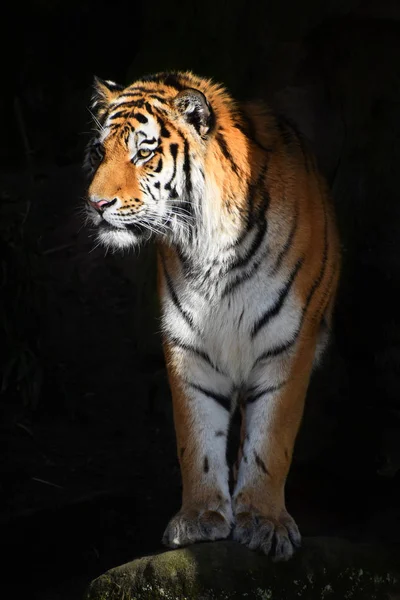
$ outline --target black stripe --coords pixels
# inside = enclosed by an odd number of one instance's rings
[[[193,266],[190,257],[184,255],[182,248],[179,246],[176,247],[176,252],[181,264],[185,277],[191,276],[193,271]]]
[[[258,269],[268,253],[268,249],[266,249],[259,258],[255,262],[252,266],[251,269],[239,275],[232,281],[228,283],[221,295],[221,299],[232,293],[242,284],[250,280],[256,273]]]
[[[151,197],[156,203],[158,200],[153,194],[150,188],[149,184],[145,184],[146,191]]]
[[[186,194],[190,197],[192,190],[191,170],[190,153],[189,151],[190,147],[189,143],[186,138],[180,130],[174,127],[173,127],[176,134],[180,137],[183,142],[184,146],[184,159],[183,168],[185,175],[185,180]],[[190,204],[185,207],[191,214],[193,217],[193,206]],[[193,232],[194,222],[193,223],[193,227],[189,229],[190,237]]]
[[[128,123],[126,123],[123,128],[121,128],[120,132],[120,136],[123,137],[124,141],[125,144],[128,145],[129,140],[132,130],[132,128],[130,124]]]
[[[141,104],[143,104],[144,100],[142,92],[130,92],[127,94],[121,94],[123,95],[119,97],[123,99],[126,95],[127,99],[126,101],[120,103],[119,106],[130,103],[131,106],[136,106],[137,102]],[[129,100],[129,98],[136,98],[133,100]]]
[[[282,290],[280,291],[278,299],[273,306],[268,309],[262,316],[253,326],[251,332],[251,338],[255,339],[254,338],[265,325],[273,318],[279,313],[290,291],[294,281],[304,261],[304,258],[300,258],[297,262],[294,268],[291,273],[289,278]]]
[[[163,98],[157,94],[149,94],[149,98],[151,98],[158,101],[159,102],[163,104],[168,104],[169,102],[167,99]]]
[[[316,291],[320,285],[323,279],[325,273],[328,256],[328,232],[327,230],[328,226],[328,222],[326,208],[325,204],[323,204],[324,214],[324,247],[322,261],[320,270],[319,274],[317,278],[314,282],[311,288],[307,297],[303,311],[304,311],[304,317],[307,310]]]
[[[313,166],[313,162],[309,151],[308,151],[306,142],[303,135],[299,131],[294,122],[288,118],[277,114],[276,119],[277,126],[285,145],[291,152],[295,148],[299,149],[303,157],[305,166],[307,172],[310,172]]]
[[[301,325],[296,331],[293,337],[289,340],[265,351],[260,355],[259,355],[254,364],[253,367],[259,362],[263,360],[267,360],[267,359],[276,357],[290,349],[296,342],[298,338],[301,327]]]
[[[164,189],[169,190],[171,189],[171,184],[175,177],[176,173],[177,162],[178,144],[174,143],[171,143],[169,147],[173,160],[173,172],[171,177],[169,181],[164,185]]]
[[[198,391],[204,395],[214,400],[221,406],[228,411],[230,410],[231,401],[229,397],[216,393],[203,387],[193,383],[189,382],[189,386]]]
[[[186,86],[183,85],[174,74],[164,74],[164,78],[163,78],[162,82],[165,85],[172,87],[178,91],[180,91],[184,90]]]
[[[170,133],[168,129],[167,129],[163,120],[160,116],[156,115],[155,114],[158,123],[160,127],[160,135],[165,138],[169,138],[170,137]]]
[[[273,393],[279,390],[286,385],[286,381],[283,382],[274,386],[269,386],[269,387],[250,394],[250,395],[246,396],[246,403],[249,404],[256,402],[257,400],[266,395],[269,394]],[[251,391],[251,387],[250,390],[248,391]]]
[[[267,172],[268,167],[268,163],[265,163],[262,168],[256,181],[251,183],[248,188],[247,195],[247,203],[246,226],[243,232],[235,242],[234,246],[240,245],[244,240],[257,220],[254,213],[254,203],[257,192],[259,190]],[[264,202],[262,202],[258,209],[257,214],[260,218],[262,211],[263,206],[266,210],[269,207],[265,205],[265,197],[263,197]]]
[[[166,85],[172,87],[178,91],[185,89],[185,87],[180,82],[175,73],[161,72],[162,73],[153,74],[143,77],[141,77],[140,81],[147,82],[158,83]],[[160,91],[157,93],[161,93],[161,89]]]
[[[336,262],[332,267],[332,272],[329,278],[328,283],[324,292],[323,293],[316,312],[315,318],[324,317],[324,314],[331,295],[332,295],[332,284],[334,280],[336,273]]]
[[[183,168],[185,175],[185,187],[187,196],[190,197],[192,191],[191,170],[190,156],[189,149],[189,145],[188,141],[184,138],[184,159]]]
[[[134,113],[133,117],[138,121],[143,124],[148,122],[148,118],[144,115],[141,113]]]
[[[275,120],[276,118],[276,124],[282,139],[286,147],[291,147],[294,141],[294,134],[293,130],[289,126],[286,118],[281,115],[276,115]]]
[[[221,132],[218,132],[215,139],[219,145],[224,156],[229,162],[233,171],[234,171],[236,175],[240,175],[240,171],[233,158],[231,154],[227,145],[226,141]]]
[[[307,297],[305,304],[303,307],[299,325],[292,339],[262,353],[255,361],[254,366],[260,361],[275,357],[285,352],[295,344],[298,338],[304,322],[308,307],[316,290],[319,286],[324,276],[327,261],[328,251],[327,226],[327,221],[326,208],[324,204],[324,215],[325,219],[324,226],[324,248],[323,257],[319,274],[317,278],[314,282]]]
[[[193,322],[193,317],[184,309],[180,303],[174,288],[173,285],[172,280],[167,270],[164,257],[161,253],[161,258],[168,289],[170,295],[173,302],[175,306],[182,316],[188,325],[192,330],[196,329]]]
[[[156,168],[154,170],[155,173],[160,173],[162,169],[163,165],[163,162],[161,157],[160,157]]]
[[[136,106],[137,108],[141,108],[145,107],[145,103],[144,99],[140,99],[140,97],[136,102]]]
[[[278,271],[285,257],[289,252],[292,246],[297,229],[298,225],[299,209],[297,201],[295,212],[293,219],[292,225],[287,239],[275,262],[275,263],[270,272],[270,276],[275,275]]]
[[[117,107],[116,107],[118,110],[123,109],[125,110],[131,108],[146,108],[150,114],[153,114],[154,110],[156,110],[156,108],[154,107],[142,97],[139,96],[137,99],[133,100],[127,100],[123,102],[120,102]],[[113,106],[112,105],[111,109],[115,108]]]
[[[242,123],[236,122],[233,126],[237,129],[246,137],[250,139],[250,136],[248,128]]]
[[[249,130],[244,126],[242,124],[236,123],[234,125],[235,129],[236,128],[252,143],[259,147],[262,151],[270,153],[274,151],[271,147],[267,147],[262,144],[255,136],[254,134],[250,134]]]
[[[245,230],[234,243],[231,248],[234,248],[241,245],[250,232],[256,222],[259,226],[259,230],[246,254],[229,265],[225,271],[225,274],[236,268],[241,268],[247,265],[259,248],[267,232],[268,223],[266,219],[266,214],[270,204],[270,198],[268,190],[264,188],[262,199],[257,209],[257,218],[252,207],[254,200],[253,196],[264,179],[267,169],[267,164],[265,164],[259,175],[257,182],[250,187],[248,202],[249,206],[247,217],[247,225]],[[240,279],[246,278],[244,274]]]
[[[147,87],[142,86],[138,85],[134,85],[134,86],[129,88],[130,92],[126,92],[122,95],[134,95],[138,92],[146,92],[148,93],[152,91],[152,90]]]
[[[167,335],[168,342],[172,345],[177,347],[188,352],[197,356],[202,359],[217,372],[221,373],[217,366],[213,363],[209,355],[204,351],[198,348],[180,341],[176,337]]]
[[[182,131],[171,122],[168,122],[168,127],[173,129],[173,130],[176,134],[176,135],[180,137],[183,143],[185,143],[186,139]],[[170,131],[168,130],[167,129],[166,133],[161,132],[164,137],[170,137]],[[161,118],[159,116],[159,123],[164,125],[164,124]]]
[[[119,97],[126,97],[124,96],[131,97],[138,96],[142,96],[142,92],[140,91],[135,92],[131,91],[132,92],[125,92]]]
[[[265,147],[257,138],[257,132],[253,123],[249,116],[244,112],[242,111],[240,115],[241,123],[237,121],[234,125],[235,129],[236,128],[253,143],[257,146],[264,151],[269,153],[274,150],[270,147]]]
[[[120,103],[119,103],[117,108],[123,107],[136,108],[141,108],[144,106],[144,102],[143,98],[139,98],[136,100],[128,101]]]
[[[160,128],[160,132],[161,136],[165,138],[169,138],[170,137],[170,133],[168,129],[167,129],[163,123],[162,123]]]
[[[128,102],[123,102],[118,104],[117,108],[120,110],[121,109],[125,109],[135,107],[137,107],[137,101],[126,101]]]
[[[258,454],[254,450],[255,461],[258,467],[266,474],[270,475],[270,474],[266,467],[264,462]]]
[[[167,118],[168,120],[170,117],[170,116],[167,109],[160,107],[153,106],[153,108],[158,116],[162,116]]]
[[[239,256],[236,260],[227,267],[225,274],[236,269],[242,268],[248,265],[250,261],[261,245],[265,237],[267,230],[267,223],[264,219],[261,223],[250,247],[247,251],[243,256]]]
[[[131,114],[130,112],[125,110],[121,110],[113,114],[108,117],[109,120],[113,120],[119,118],[126,118],[131,116]]]
[[[265,163],[263,166],[255,183],[251,185],[248,198],[248,203],[247,226],[249,227],[254,221],[255,216],[254,211],[254,202],[257,190],[259,190],[266,176],[268,168],[268,163]],[[269,206],[270,202],[269,194],[267,189],[265,188],[263,192],[262,201],[258,208],[257,213],[257,217],[260,217],[263,209],[267,210]]]
[[[240,257],[229,266],[229,271],[240,268],[246,267],[257,251],[260,247],[264,239],[267,232],[267,223],[265,219],[261,223],[259,228],[256,234],[250,247],[244,255]]]

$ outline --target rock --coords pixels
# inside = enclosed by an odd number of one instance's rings
[[[398,552],[392,552],[368,545],[353,544],[344,540],[333,538],[309,538],[303,541],[303,547],[289,563],[275,564],[266,557],[251,551],[239,544],[229,541],[199,544],[142,558],[112,569],[92,582],[85,596],[85,600],[230,600],[245,598],[249,600],[292,600],[296,599],[319,600],[375,600],[395,598],[399,591],[400,561]]]

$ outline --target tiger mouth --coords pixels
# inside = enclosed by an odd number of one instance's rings
[[[100,230],[110,232],[117,231],[128,231],[138,235],[143,233],[147,230],[144,226],[138,223],[127,224],[121,227],[114,225],[103,219],[98,226]]]

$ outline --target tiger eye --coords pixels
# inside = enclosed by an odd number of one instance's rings
[[[139,149],[137,154],[139,158],[148,158],[151,154],[152,153],[151,150],[141,149]]]

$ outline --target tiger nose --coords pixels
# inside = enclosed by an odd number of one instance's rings
[[[101,199],[89,199],[89,201],[90,205],[94,207],[96,211],[100,213],[100,214],[103,213],[105,209],[113,205],[117,202],[117,198],[111,199],[113,200],[108,200],[100,198]]]

